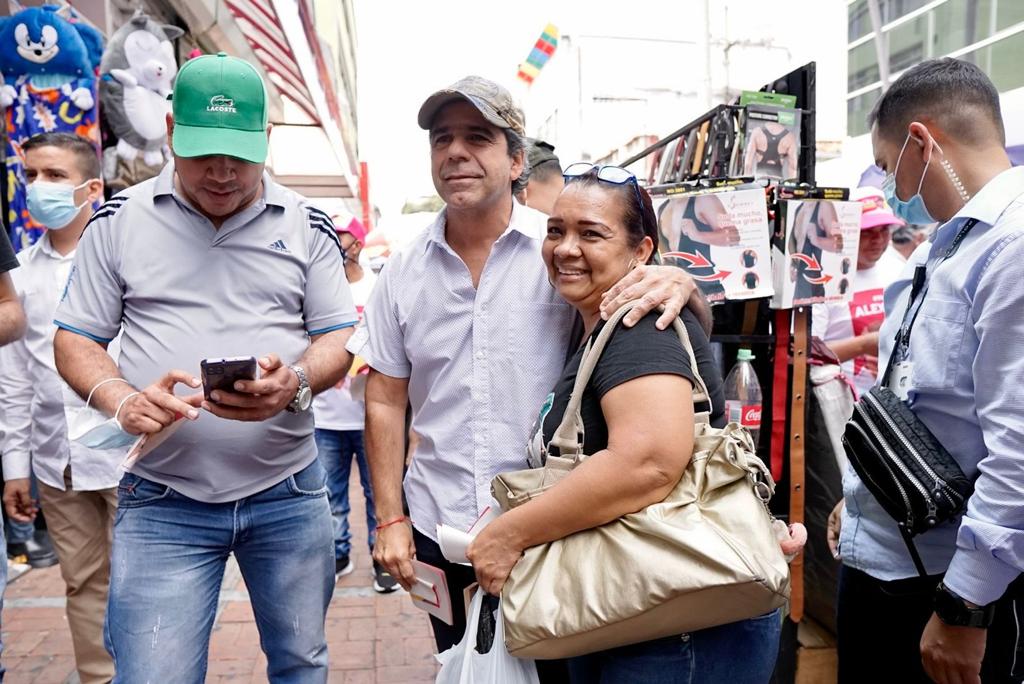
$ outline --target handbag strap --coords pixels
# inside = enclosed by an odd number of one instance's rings
[[[583,424],[580,409],[583,395],[608,341],[622,319],[638,302],[634,301],[626,304],[610,316],[597,337],[588,341],[583,353],[570,398],[560,423],[548,446],[549,452],[551,446],[557,446],[561,455],[573,453],[578,457],[582,455],[582,438]],[[689,357],[695,391],[693,397],[694,403],[706,402],[710,405],[710,393],[698,370],[698,365],[690,338],[682,320],[677,315],[672,325]]]
[[[912,283],[911,291],[906,310],[885,370],[881,378],[880,385],[884,387],[888,386],[890,375],[897,356],[902,355],[909,346],[912,329],[925,298],[928,290],[927,265],[918,265],[915,270]],[[954,239],[941,258],[936,263],[933,270],[955,254],[963,241],[979,221],[973,218],[966,221]]]

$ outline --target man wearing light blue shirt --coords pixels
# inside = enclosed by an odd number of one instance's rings
[[[1024,567],[1024,359],[1024,169],[1009,168],[998,95],[990,80],[975,65],[952,58],[921,63],[895,82],[871,112],[872,140],[877,164],[888,173],[887,188],[894,211],[910,223],[942,222],[934,237],[912,257],[903,278],[886,292],[886,321],[881,330],[880,368],[887,363],[910,296],[909,276],[918,264],[926,266],[927,282],[908,348],[897,358],[909,368],[909,406],[976,484],[963,517],[935,528],[915,540],[929,576],[920,578],[896,526],[850,467],[844,478],[845,507],[838,550],[843,559],[838,606],[840,682],[858,682],[885,672],[890,681],[983,682],[1019,682],[1024,674],[1024,653],[1020,631],[1024,610],[1021,574]],[[949,249],[971,220],[975,222],[954,250]]]

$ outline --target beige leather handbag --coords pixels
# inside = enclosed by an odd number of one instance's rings
[[[760,616],[785,604],[789,595],[789,570],[771,526],[772,517],[766,505],[775,488],[769,472],[755,453],[750,434],[736,423],[720,429],[709,426],[707,413],[696,415],[694,453],[680,481],[664,501],[595,528],[527,549],[502,589],[501,604],[507,650],[515,656],[542,659],[570,657]],[[548,455],[542,468],[500,474],[492,481],[492,492],[504,511],[542,495],[582,461],[583,427],[579,412],[582,395],[606,342],[632,304],[617,311],[585,351],[566,412],[550,445],[558,446],[561,456]],[[697,363],[684,324],[678,318],[673,326],[690,357],[695,401],[707,401],[708,391],[697,370]]]

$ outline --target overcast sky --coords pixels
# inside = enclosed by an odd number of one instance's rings
[[[502,83],[521,97],[527,94],[514,75],[548,21],[557,25],[562,33],[583,33],[651,38],[703,40],[703,0],[523,0],[499,3],[492,0],[445,0],[419,1],[355,0],[358,48],[358,90],[360,157],[368,162],[372,197],[386,215],[399,211],[406,198],[432,193],[426,133],[415,124],[418,107],[430,93],[472,72]],[[783,5],[755,0],[729,0],[728,30],[730,39],[764,33],[792,48],[793,67],[817,58],[820,81],[823,52],[832,58],[845,53],[845,0],[819,0],[813,6],[831,5],[835,37],[820,30],[810,35],[784,14]],[[725,32],[720,0],[713,0],[712,33],[718,36]],[[624,55],[624,68],[638,68]],[[757,73],[751,86],[760,85],[764,78]],[[623,130],[624,141],[635,132]],[[846,110],[844,101],[835,103]]]

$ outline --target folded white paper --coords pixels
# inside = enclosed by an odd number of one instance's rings
[[[499,516],[500,510],[495,506],[490,506],[485,510],[469,530],[465,532],[444,524],[438,524],[436,530],[438,543],[445,558],[451,562],[466,565],[470,564],[466,555],[467,548],[481,530]]]

